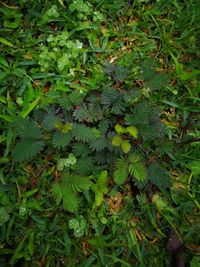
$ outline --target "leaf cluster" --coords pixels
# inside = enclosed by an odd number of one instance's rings
[[[184,245],[184,258],[186,266],[200,266],[197,249],[199,242],[199,158],[200,151],[199,82],[199,4],[197,0],[181,1],[160,1],[90,0],[65,1],[18,0],[0,2],[0,170],[0,267],[21,266],[70,266],[166,266],[179,265],[173,261],[166,245],[170,233],[175,233]]]

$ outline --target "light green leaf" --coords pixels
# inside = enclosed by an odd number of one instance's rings
[[[190,267],[200,267],[200,258],[197,256],[193,256],[192,260],[190,262]]]
[[[130,145],[129,141],[123,141],[121,145],[121,147],[124,153],[128,153],[129,152],[131,148],[131,143]]]
[[[134,178],[139,181],[143,181],[147,178],[147,174],[146,169],[143,163],[141,162],[136,162],[134,168],[135,166],[134,173]]]
[[[36,189],[33,189],[29,191],[27,191],[21,194],[23,196],[21,197],[27,198],[33,195],[38,192],[38,191],[37,187]]]
[[[6,121],[11,123],[12,121],[13,123],[13,118],[11,116],[3,114],[0,114],[0,118]]]
[[[153,195],[152,199],[152,203],[156,205],[157,209],[160,211],[168,211],[170,207],[169,208],[169,204],[165,201],[167,200],[165,200],[157,193]]]
[[[200,74],[200,70],[194,70],[191,72],[184,72],[184,75],[182,76],[182,80],[188,80]]]
[[[23,249],[24,243],[26,239],[25,236],[20,242],[14,252],[10,260],[10,264],[13,265],[14,265],[14,264],[18,259],[22,257],[21,253]]]
[[[194,70],[191,72],[185,72],[183,68],[183,65],[180,63],[179,62],[177,58],[170,52],[170,54],[172,57],[174,61],[176,68],[176,72],[178,76],[180,79],[181,80],[183,81],[191,79],[191,78],[200,74],[200,70]]]
[[[1,37],[0,38],[0,43],[1,43],[8,46],[13,47],[15,46],[9,41]]]
[[[126,132],[125,128],[120,125],[121,124],[116,124],[115,127],[115,131],[119,134],[125,133]]]
[[[123,184],[123,182],[127,179],[128,175],[128,164],[126,159],[120,158],[121,159],[117,159],[115,163],[114,179],[117,184],[119,185]]]
[[[24,118],[26,118],[29,114],[37,105],[40,99],[40,97],[38,97],[38,98],[28,105],[28,107],[22,111],[19,115]]]
[[[177,58],[170,52],[170,54],[174,61],[176,68],[176,72],[180,79],[182,79],[184,70],[183,69],[183,65],[180,63],[179,62]]]
[[[66,123],[61,130],[62,133],[66,133],[71,130],[72,130],[73,126],[73,124],[71,123]]]
[[[101,205],[103,200],[103,193],[99,191],[97,191],[95,195],[95,202],[97,207]]]
[[[4,96],[0,96],[0,102],[6,104],[6,98]]]
[[[126,128],[126,130],[133,138],[137,138],[138,134],[138,132],[137,128],[133,126],[130,126]]]
[[[9,66],[6,60],[2,57],[0,57],[0,64],[7,68],[9,67]]]
[[[108,192],[108,188],[106,184],[107,183],[108,173],[105,169],[100,175],[98,179],[97,185],[100,191],[105,194]]]
[[[120,146],[121,145],[123,141],[120,135],[115,135],[112,140],[112,145],[115,146]]]
[[[198,160],[194,161],[193,161],[187,164],[187,167],[192,171],[194,175],[199,175],[200,173],[200,161],[196,161]]]
[[[107,37],[108,36],[104,37],[102,44],[102,50],[103,52],[106,48],[107,47],[109,38]]]
[[[34,250],[34,233],[33,231],[30,235],[29,240],[27,247],[27,249],[30,255],[33,256]]]

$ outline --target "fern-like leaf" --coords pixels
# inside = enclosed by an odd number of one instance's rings
[[[146,60],[141,64],[142,69],[142,73],[140,77],[138,78],[145,81],[145,86],[152,90],[162,89],[162,88],[166,87],[169,82],[169,80],[166,74],[161,73],[157,73],[155,70],[156,65],[157,67],[157,62],[150,58]]]
[[[78,193],[79,191],[79,193],[90,188],[91,184],[91,182],[87,177],[83,177],[67,173],[67,174],[64,175],[59,183],[53,183],[51,191],[55,198],[57,205],[59,205],[62,201],[63,207],[63,208],[71,212],[76,212],[78,209],[78,201],[79,203]]]
[[[122,66],[118,66],[114,64],[107,62],[104,64],[104,68],[103,68],[105,73],[109,75],[110,77],[116,81],[120,81],[125,79],[127,76],[129,72],[128,69]]]
[[[93,129],[88,127],[84,125],[78,124],[74,124],[73,127],[72,133],[75,138],[79,141],[81,141],[85,143],[86,142],[88,142],[95,139],[94,132],[93,134]]]
[[[116,81],[122,81],[128,76],[129,72],[130,71],[126,68],[122,66],[115,66],[114,77]]]
[[[89,179],[90,178],[80,176],[78,175],[73,175],[69,173],[68,173],[63,176],[62,183],[68,185],[71,190],[75,193],[77,192],[81,192],[89,189],[92,183],[91,182]]]
[[[72,136],[70,132],[64,133],[62,133],[58,131],[54,133],[53,136],[52,143],[54,147],[59,148],[63,148],[69,145],[70,141],[72,140]]]
[[[115,154],[111,152],[106,150],[107,151],[103,151],[97,152],[95,154],[95,159],[97,163],[97,164],[101,164],[101,166],[105,169],[106,167],[107,166],[102,164],[113,165],[117,158],[119,158],[119,156],[122,156],[122,152],[121,154]]]
[[[143,181],[147,178],[147,174],[146,169],[143,163],[141,162],[137,162],[133,164],[131,162],[129,165],[129,172],[135,179],[139,181]]]
[[[119,185],[123,184],[126,179],[127,179],[128,175],[128,165],[127,160],[123,159],[117,159],[115,163],[114,179],[117,184]]]
[[[42,136],[41,132],[39,128],[36,124],[35,122],[31,121],[27,120],[29,119],[24,119],[20,117],[18,117],[14,122],[14,126],[17,137],[18,136],[22,138],[27,138],[40,139]]]
[[[85,96],[85,94],[84,94],[79,91],[74,91],[69,94],[69,98],[72,104],[75,105],[79,105],[83,100]]]
[[[156,73],[154,69],[156,68],[157,64],[157,62],[151,58],[147,58],[144,62],[141,63],[141,70],[142,72],[139,78],[141,80],[150,80]]]
[[[55,198],[56,202],[57,206],[58,205],[62,202],[63,204],[63,208],[71,212],[76,212],[78,208],[78,200],[77,196],[68,186],[68,185],[61,183],[54,183],[52,186],[52,187],[51,191]]]
[[[141,156],[137,154],[131,154],[129,157],[129,163],[128,170],[132,177],[133,177],[138,181],[142,181],[146,180],[147,176],[147,172],[145,166],[142,161],[141,158]]]
[[[83,106],[76,108],[73,113],[73,117],[80,122],[84,122],[82,121],[87,120],[88,116],[88,111],[86,107],[87,106]]]
[[[103,90],[102,94],[103,100],[103,104],[109,105],[115,103],[116,103],[116,102],[118,99],[120,95],[118,91],[113,87],[105,87]]]
[[[135,89],[125,91],[124,89],[123,93],[123,97],[125,101],[128,105],[132,104],[137,101],[141,93],[137,88],[133,88]]]
[[[79,199],[77,195],[78,194],[76,194],[70,190],[68,189],[68,185],[66,184],[67,185],[62,185],[63,197],[63,205],[64,209],[68,210],[70,212],[76,212],[78,209],[79,203]]]
[[[116,101],[115,105],[114,103],[111,109],[111,113],[118,115],[123,114],[125,111],[125,107],[124,102],[122,98],[121,98],[117,101]]]
[[[152,123],[151,126],[147,127],[146,125],[141,125],[139,126],[139,130],[141,135],[144,140],[154,140],[156,138],[160,138],[164,136],[165,131],[165,127],[162,123],[158,122],[154,123]]]
[[[104,120],[99,122],[99,130],[100,130],[102,134],[106,134],[108,130],[110,125],[110,121],[109,120],[105,120],[104,118]]]
[[[155,162],[151,164],[149,168],[149,178],[151,182],[155,185],[162,191],[168,188],[169,188],[170,184],[170,177],[168,173],[163,168],[162,169],[158,163]]]
[[[44,118],[45,112],[43,109],[39,108],[35,109],[34,109],[32,113],[33,117],[33,118],[36,122],[41,123]]]
[[[14,160],[19,161],[29,160],[30,159],[37,155],[40,151],[41,152],[44,146],[44,142],[42,141],[38,141],[34,139],[22,139],[17,143],[15,149],[14,147],[13,156]]]
[[[151,116],[152,109],[152,105],[149,103],[145,101],[145,102],[140,103],[137,105],[135,107],[132,114],[131,115],[127,115],[125,116],[125,120],[126,120],[128,124],[137,125],[143,124],[144,126],[145,124],[147,125],[149,121],[149,116]]]
[[[145,86],[149,88],[151,90],[156,90],[161,89],[167,86],[169,82],[169,81],[168,77],[164,74],[160,73],[155,73],[155,75],[154,75],[149,79],[145,81]]]
[[[165,131],[165,127],[164,126],[160,121],[159,114],[159,110],[155,107],[153,106],[149,103],[145,101],[146,102],[139,103],[134,109],[131,115],[130,114],[125,116],[125,119],[128,124],[133,125],[139,130],[139,134],[141,135],[144,140],[153,140],[154,138],[158,138],[163,136]]]
[[[59,95],[57,99],[57,102],[62,109],[68,111],[72,110],[73,106],[68,96],[69,95],[61,94],[63,95]]]
[[[83,143],[79,142],[75,144],[74,144],[72,148],[73,154],[77,157],[84,157],[90,154],[91,152],[89,148],[88,144]]]
[[[90,157],[84,157],[79,159],[78,159],[75,166],[75,171],[78,173],[83,175],[84,174],[88,174],[92,172],[94,168],[94,162],[92,158]]]
[[[60,121],[60,118],[57,116],[53,114],[46,114],[43,121],[43,125],[45,130],[50,131],[54,129],[56,122]]]
[[[107,147],[108,143],[107,139],[103,136],[102,137],[96,140],[90,142],[89,147],[90,145],[91,150],[96,151],[98,152],[103,150]]]
[[[58,205],[61,203],[63,197],[63,193],[61,187],[59,183],[54,183],[51,189],[52,192],[55,198],[57,206]]]
[[[86,105],[82,105],[82,106],[76,108],[73,113],[73,117],[80,122],[86,121],[89,122],[94,122],[99,120],[102,119],[102,111],[99,106],[93,106],[93,104],[87,106]]]

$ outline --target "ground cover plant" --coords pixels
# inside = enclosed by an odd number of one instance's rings
[[[47,267],[78,266],[82,267],[97,266],[184,266],[200,267],[199,244],[200,221],[199,212],[200,139],[199,100],[200,87],[199,50],[200,46],[199,5],[198,0],[181,1],[177,0],[144,1],[72,0],[19,0],[15,1],[0,1],[0,185],[0,266],[43,266]]]

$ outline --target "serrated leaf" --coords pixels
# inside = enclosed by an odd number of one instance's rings
[[[129,141],[124,141],[121,143],[121,147],[124,153],[128,153],[131,149],[131,143],[130,145]]]
[[[52,143],[54,147],[59,148],[63,148],[69,145],[70,141],[71,141],[72,137],[71,133],[67,133],[55,132],[53,135]]]
[[[83,175],[84,174],[86,174],[91,173],[94,167],[94,160],[90,157],[85,157],[78,159],[75,166],[74,170],[79,173]]]
[[[76,212],[78,209],[78,204],[79,204],[77,195],[70,190],[69,190],[67,186],[63,186],[65,187],[62,187],[63,193],[65,190],[65,193],[63,195],[63,205],[64,209],[68,210],[70,212]]]
[[[87,177],[83,177],[75,175],[71,175],[70,173],[66,173],[61,179],[62,180],[58,183],[54,183],[52,186],[51,192],[52,192],[55,198],[57,205],[60,205],[61,201],[62,202],[63,206],[63,208],[71,212],[76,212],[78,209],[79,200],[78,197],[78,192],[81,192],[90,188],[91,184],[91,182]]]
[[[120,135],[115,135],[112,140],[112,145],[115,146],[119,146],[117,147],[121,146],[121,145],[123,141],[123,140]]]
[[[120,125],[121,124],[116,124],[115,127],[115,131],[119,134],[125,133],[126,132],[125,128]]]
[[[165,190],[170,187],[170,177],[166,170],[163,169],[157,162],[153,162],[149,167],[149,180],[155,185],[162,191]]]
[[[138,136],[138,132],[137,128],[133,126],[130,126],[126,128],[126,130],[133,138],[137,138]]]
[[[128,162],[135,163],[139,161],[141,161],[141,159],[142,159],[140,155],[136,153],[132,154],[131,154],[128,159],[130,161]]]
[[[44,146],[44,142],[43,141],[39,141],[32,139],[22,139],[24,140],[19,141],[13,151],[13,156],[14,160],[18,161],[22,161],[30,159],[35,156],[40,152],[41,152]]]
[[[128,169],[130,174],[137,180],[140,181],[144,181],[147,177],[147,172],[145,167],[143,163],[141,162],[134,162],[136,163],[131,164],[133,163],[129,164],[129,165]]]
[[[107,139],[104,137],[102,137],[98,139],[90,142],[89,147],[90,145],[91,150],[96,151],[98,152],[103,150],[107,147],[108,143]]]
[[[91,182],[89,178],[88,177],[84,177],[79,175],[73,175],[69,173],[68,173],[64,175],[62,179],[62,184],[68,185],[68,187],[70,187],[72,191],[76,193],[77,192],[81,192],[81,191],[89,189],[91,185]]]
[[[41,132],[39,128],[36,124],[35,122],[31,121],[27,120],[29,119],[24,119],[20,117],[19,117],[15,119],[14,124],[15,131],[17,136],[22,137],[20,138],[25,138],[40,139],[42,137]]]
[[[95,139],[97,139],[101,137],[101,133],[99,129],[93,128],[93,130],[92,128]]]
[[[73,126],[73,124],[71,123],[68,123],[64,124],[64,125],[61,131],[62,133],[66,133],[72,130]]]
[[[57,121],[59,121],[59,119],[56,115],[50,114],[46,114],[44,119],[43,121],[43,125],[45,130],[49,131],[53,130]]]
[[[83,157],[88,156],[91,152],[87,144],[79,142],[75,144],[74,144],[72,148],[73,150],[73,154],[77,157]]]
[[[117,159],[115,163],[114,179],[117,184],[119,185],[123,184],[126,179],[127,179],[128,175],[128,165],[127,160],[123,159]]]
[[[88,127],[84,125],[78,124],[74,124],[73,127],[72,133],[77,140],[84,142],[88,142],[95,139],[94,133],[92,128]]]

